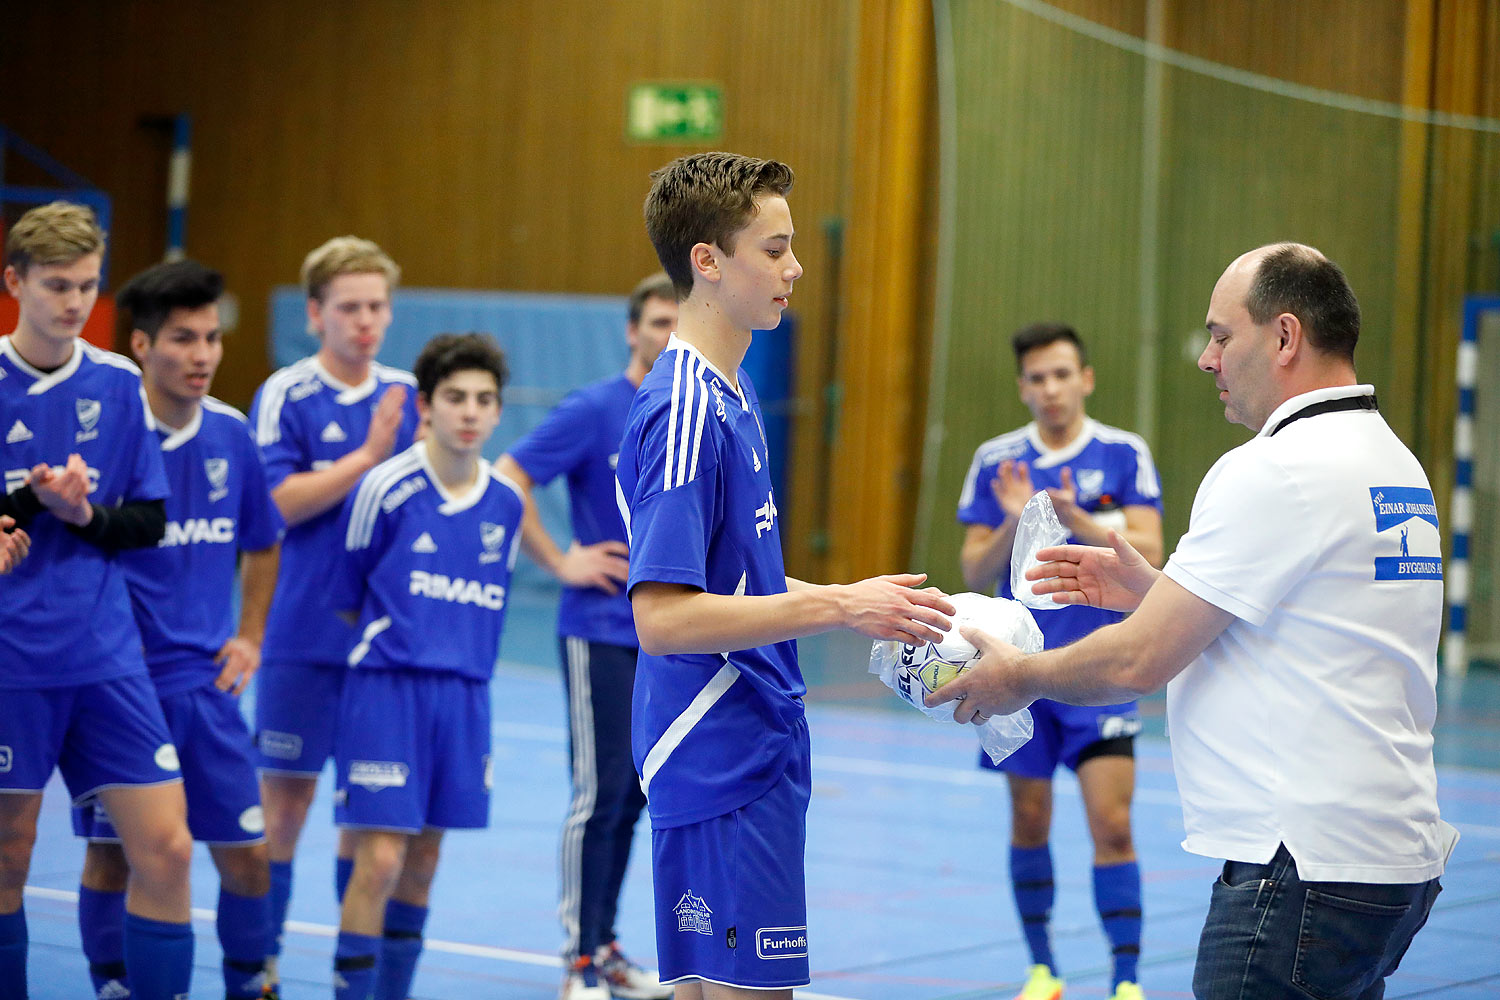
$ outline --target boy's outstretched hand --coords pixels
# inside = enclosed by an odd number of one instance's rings
[[[950,626],[949,617],[957,611],[938,588],[915,589],[927,579],[926,574],[895,574],[876,577],[837,587],[845,627],[873,639],[892,640],[912,645],[941,640]]]

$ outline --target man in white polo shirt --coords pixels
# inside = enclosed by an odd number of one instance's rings
[[[1157,571],[1114,532],[1109,547],[1063,546],[1042,553],[1050,562],[1032,573],[1057,600],[1136,612],[1071,645],[1029,656],[976,631],[982,661],[930,700],[957,700],[955,719],[969,721],[1016,710],[1039,696],[1076,704],[1114,704],[1168,686],[1169,727],[1190,852],[1228,859],[1214,889],[1198,952],[1193,991],[1200,1000],[1302,996],[1376,998],[1427,916],[1457,833],[1438,817],[1431,733],[1442,600],[1440,536],[1430,485],[1420,465],[1379,415],[1372,386],[1357,384],[1352,356],[1359,332],[1359,307],[1340,269],[1310,246],[1279,244],[1251,251],[1230,264],[1213,290],[1199,367],[1213,375],[1228,419],[1258,432],[1254,439],[1222,456],[1199,487],[1188,531],[1163,571]]]

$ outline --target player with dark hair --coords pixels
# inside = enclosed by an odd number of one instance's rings
[[[372,241],[346,236],[333,238],[308,253],[302,267],[309,330],[320,340],[317,354],[272,373],[256,394],[250,416],[276,502],[288,525],[281,553],[281,571],[269,614],[256,693],[256,733],[272,882],[273,958],[267,972],[274,981],[282,928],[292,890],[293,858],[321,770],[332,752],[345,659],[357,638],[328,604],[324,578],[328,564],[343,551],[337,523],[339,507],[364,473],[412,443],[417,425],[413,376],[375,361],[392,318],[391,299],[401,269]],[[340,899],[353,862],[348,836],[341,837],[335,870],[336,892]]]
[[[1021,400],[1032,413],[1033,423],[985,442],[977,450],[961,491],[957,517],[967,528],[960,561],[967,586],[1012,598],[1008,571],[1020,512],[1037,489],[1046,488],[1060,520],[1075,541],[1102,544],[1111,528],[1119,531],[1155,564],[1162,550],[1160,489],[1150,452],[1142,438],[1088,418],[1084,405],[1095,384],[1083,342],[1071,325],[1038,322],[1012,335]],[[979,764],[1007,774],[1011,803],[1010,872],[1013,892],[1032,962],[1018,1000],[1059,1000],[1063,992],[1048,932],[1055,884],[1049,843],[1052,808],[1052,775],[1061,763],[1077,773],[1093,845],[1093,885],[1096,907],[1112,950],[1113,1000],[1139,1000],[1137,973],[1142,920],[1141,884],[1129,819],[1134,783],[1133,739],[1141,726],[1134,701],[1103,707],[1076,707],[1042,699],[1030,707],[1036,729],[1034,738],[997,766],[982,752]],[[1034,615],[1049,648],[1063,645],[1123,617],[1113,612],[1088,608],[1059,608]]]
[[[677,325],[677,302],[671,280],[660,271],[640,281],[627,300],[626,340],[631,353],[625,371],[574,391],[535,428],[501,456],[497,467],[520,485],[528,500],[521,541],[524,552],[565,585],[557,620],[570,733],[569,757],[573,796],[561,836],[559,914],[566,935],[563,950],[567,971],[561,1000],[670,997],[672,991],[627,958],[615,942],[615,916],[638,817],[646,804],[631,760],[629,708],[639,650],[629,600],[621,588],[628,576],[626,534],[617,505],[614,472],[626,415],[636,391]],[[565,553],[552,539],[536,515],[530,490],[565,474],[575,540]]]
[[[164,536],[168,485],[138,371],[129,361],[78,339],[99,292],[105,236],[88,208],[59,201],[27,212],[6,235],[4,281],[19,305],[18,327],[0,341],[0,446],[5,482],[0,511],[31,537],[31,554],[5,577],[0,605],[0,997],[25,997],[28,935],[22,903],[44,785],[57,767],[76,803],[98,800],[114,819],[129,867],[120,951],[135,974],[135,996],[143,1000],[171,1000],[189,990],[193,952],[188,875],[192,851],[178,758],[146,667],[119,554],[155,546]]]
[[[925,579],[913,573],[876,578],[845,586],[814,586],[785,576],[765,435],[754,387],[740,366],[754,331],[775,328],[802,268],[791,250],[793,227],[786,199],[794,177],[785,164],[726,153],[703,153],[677,159],[655,173],[645,207],[647,231],[680,299],[678,330],[643,382],[629,411],[616,474],[631,548],[628,587],[641,646],[632,709],[633,752],[652,819],[653,873],[661,980],[675,983],[678,1000],[736,997],[786,998],[809,978],[804,861],[806,810],[810,796],[809,743],[794,639],[845,626],[872,637],[915,643],[937,639],[953,609],[940,593],[913,589]]]
[[[498,650],[524,504],[520,489],[481,458],[481,450],[498,423],[507,368],[502,352],[487,335],[445,335],[432,338],[414,363],[425,438],[367,473],[344,506],[338,528],[344,551],[326,585],[333,605],[355,614],[357,642],[347,656],[349,672],[341,697],[335,755],[337,781],[336,820],[353,841],[354,865],[344,898],[334,965],[335,996],[341,1000],[406,1000],[419,958],[430,893],[444,830],[487,826],[490,782],[490,682]]]
[[[238,697],[259,667],[261,637],[275,581],[282,520],[270,496],[259,454],[242,413],[208,395],[224,351],[218,304],[224,287],[221,275],[190,259],[160,263],[136,276],[119,291],[116,302],[131,316],[130,348],[139,363],[170,486],[166,533],[159,546],[120,555],[151,676],[182,762],[189,826],[195,839],[207,843],[221,879],[217,920],[228,1000],[259,1000],[271,934],[267,854],[251,734],[239,710]],[[110,817],[96,804],[74,809],[74,830],[89,839],[80,891],[79,923],[97,997],[111,997],[110,982],[121,979],[120,933],[128,868]],[[241,594],[239,622],[231,615],[238,559]]]

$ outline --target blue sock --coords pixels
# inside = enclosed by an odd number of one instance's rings
[[[269,900],[271,913],[271,937],[268,954],[274,956],[279,955],[281,951],[282,935],[292,889],[292,861],[281,862],[272,860],[269,864],[270,880]]]
[[[23,907],[13,913],[0,915],[0,995],[25,999],[27,995],[26,966],[28,943],[28,930]]]
[[[341,930],[338,936],[334,964],[334,974],[335,1000],[368,1000],[374,989],[379,964],[381,939],[374,936],[357,934]]]
[[[251,897],[234,894],[221,887],[217,913],[217,931],[223,954],[223,972],[227,1000],[260,1000],[264,983],[265,960],[271,944],[270,905],[268,895]]]
[[[124,919],[124,952],[126,965],[130,972],[133,1000],[172,1000],[189,992],[190,988],[194,946],[194,937],[189,923],[171,923],[152,920],[127,912]]]
[[[352,874],[354,863],[353,858],[337,857],[335,865],[335,883],[336,899],[338,903],[342,904],[348,884]]]
[[[1049,937],[1050,912],[1054,901],[1054,877],[1049,845],[1033,848],[1010,847],[1010,871],[1016,905],[1033,964],[1046,965],[1056,973]]]
[[[119,985],[106,995],[114,997],[122,996],[119,990],[129,990],[129,982],[125,968],[123,939],[125,908],[125,894],[121,892],[102,892],[80,885],[78,911],[78,919],[83,951],[89,964],[89,973],[96,997],[101,996],[113,982]]]
[[[384,919],[384,933],[375,1000],[407,1000],[423,945],[422,934],[429,908],[393,899],[388,902]]]
[[[1137,863],[1133,861],[1107,866],[1096,866],[1093,870],[1093,885],[1096,904],[1105,933],[1112,947],[1113,961],[1113,986],[1125,981],[1137,982],[1142,922],[1141,880]]]

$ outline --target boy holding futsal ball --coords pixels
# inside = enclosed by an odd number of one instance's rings
[[[916,643],[937,639],[953,609],[938,591],[915,589],[923,575],[883,576],[844,586],[815,586],[785,577],[761,413],[753,385],[740,367],[754,330],[775,328],[802,268],[791,250],[793,227],[786,199],[794,174],[782,163],[715,151],[683,157],[656,172],[645,205],[647,231],[679,298],[679,326],[631,403],[616,473],[630,544],[628,585],[641,649],[632,708],[632,752],[649,802],[660,980],[675,983],[678,1000],[742,997],[785,998],[809,982],[804,868],[805,814],[810,792],[809,749],[795,639],[844,626],[874,638]]]

